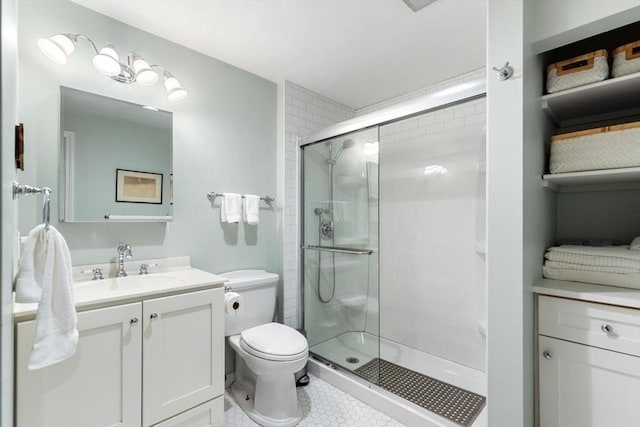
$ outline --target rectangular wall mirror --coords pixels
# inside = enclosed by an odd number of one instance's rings
[[[173,186],[172,163],[172,113],[145,106],[61,86],[60,149],[60,220],[64,222],[172,221]]]

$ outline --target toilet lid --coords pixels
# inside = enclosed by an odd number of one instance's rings
[[[307,341],[305,337],[294,329],[282,324],[276,323],[269,323],[245,330],[241,334],[241,340],[247,346],[263,355],[280,356],[296,356],[307,351]]]

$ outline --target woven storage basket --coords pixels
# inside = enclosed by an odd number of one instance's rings
[[[640,71],[640,40],[632,43],[626,44],[617,48],[613,52],[612,75],[614,77],[618,77],[638,72]]]
[[[609,69],[606,50],[602,49],[590,53],[555,63],[548,66],[547,71],[547,93],[553,93],[577,87],[604,80],[609,76]]]
[[[550,173],[561,173],[594,170],[633,167],[640,166],[640,121],[626,124],[598,128],[582,131],[552,136],[550,159]]]

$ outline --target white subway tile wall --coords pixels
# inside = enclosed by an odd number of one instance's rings
[[[299,180],[298,137],[342,121],[415,99],[430,93],[476,79],[485,77],[485,69],[482,68],[406,94],[355,110],[290,82],[285,82],[285,186],[283,272],[284,296],[284,323],[292,327],[299,327],[298,313],[299,305],[299,223]],[[437,133],[451,128],[484,121],[484,101],[470,105],[465,105],[453,111],[449,110],[437,115],[385,127],[383,136],[381,128],[381,137],[392,134],[398,139],[425,134]]]
[[[299,181],[298,137],[334,124],[355,117],[355,110],[287,81],[285,85],[285,172],[284,176],[285,190],[283,252],[284,324],[295,328],[300,327],[298,317],[299,295],[299,225]]]
[[[418,98],[427,94],[458,85],[458,84],[474,80],[485,77],[485,69],[481,68],[452,78],[408,93],[403,95],[379,102],[366,107],[356,109],[356,116],[360,116],[411,100]]]

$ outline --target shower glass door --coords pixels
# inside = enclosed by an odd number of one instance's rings
[[[378,126],[303,146],[303,260],[304,324],[311,353],[323,360],[350,370],[373,368],[379,353],[378,244]]]

